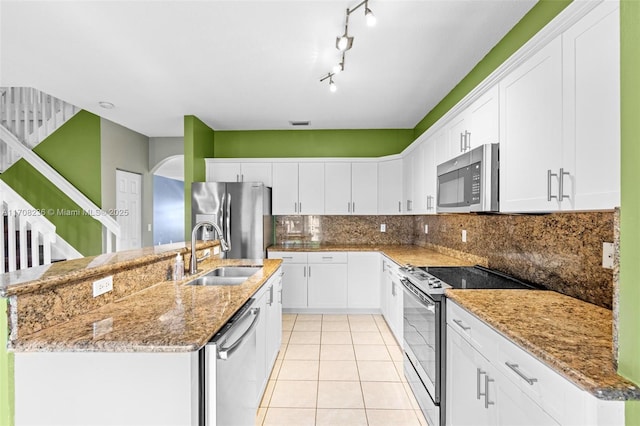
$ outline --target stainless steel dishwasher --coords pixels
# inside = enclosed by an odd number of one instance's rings
[[[242,426],[255,424],[255,418],[257,410],[256,397],[257,390],[256,371],[256,327],[261,313],[259,308],[253,306],[256,299],[252,298],[240,309],[200,352],[200,393],[199,422],[200,426]]]

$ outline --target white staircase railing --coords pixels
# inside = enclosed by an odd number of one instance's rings
[[[107,253],[119,250],[120,240],[120,227],[116,221],[98,207],[81,192],[34,152],[21,143],[11,131],[2,125],[0,125],[0,140],[4,142],[13,151],[14,151],[30,164],[64,193],[84,211],[89,216],[101,223],[103,231],[103,253]]]
[[[82,257],[79,253],[56,235],[56,227],[3,181],[0,181],[0,216],[0,232],[3,236],[3,241],[0,245],[0,273],[10,272],[27,268],[51,263],[53,253],[66,259]],[[42,245],[42,253],[39,251]]]
[[[1,87],[0,92],[0,123],[14,134],[18,139],[31,150],[79,111],[77,107],[38,90],[32,88],[18,87]],[[20,159],[20,154],[14,151],[6,144],[0,144],[0,172],[5,170],[14,163]]]

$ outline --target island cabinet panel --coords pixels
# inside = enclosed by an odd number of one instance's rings
[[[380,276],[381,284],[381,311],[383,316],[400,347],[403,347],[403,288],[398,273],[399,265],[385,256],[382,257],[382,271]]]
[[[447,425],[544,425],[624,425],[624,401],[601,401],[593,395],[579,388],[454,302],[448,298],[446,304],[447,317],[446,393],[447,397],[446,414]]]
[[[347,252],[313,252],[309,253],[308,276],[308,308],[347,308]]]
[[[197,426],[199,421],[198,410],[198,352],[160,353],[45,352],[20,352],[15,354],[15,425],[47,425],[84,426],[94,424],[127,426],[154,425]]]

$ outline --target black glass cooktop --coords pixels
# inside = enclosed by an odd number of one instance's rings
[[[540,287],[488,269],[478,266],[472,267],[420,267],[419,269],[423,270],[456,289],[540,289]]]

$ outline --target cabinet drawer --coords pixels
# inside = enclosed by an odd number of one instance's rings
[[[462,308],[454,302],[450,300],[446,300],[446,320],[447,324],[464,338],[485,357],[489,359],[495,359],[498,350],[497,343],[498,333],[472,314]]]
[[[308,252],[308,263],[347,263],[348,252]]]
[[[268,258],[273,259],[282,259],[284,263],[307,263],[307,252],[268,252]]]
[[[575,414],[584,412],[584,392],[528,353],[503,336],[499,336],[498,347],[497,367],[503,375],[514,383],[537,404],[562,424],[576,422]]]

